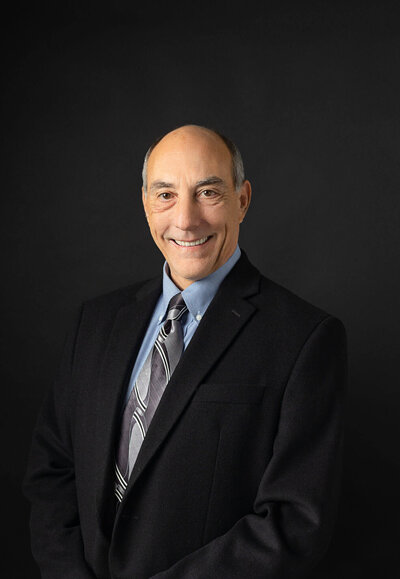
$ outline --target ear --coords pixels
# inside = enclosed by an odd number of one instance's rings
[[[240,202],[240,209],[241,215],[240,222],[241,224],[247,212],[251,200],[252,190],[250,182],[246,179],[243,184],[238,193]]]
[[[142,187],[142,202],[144,209],[146,217],[147,219],[147,212],[146,208],[147,202],[147,197],[146,193],[144,189],[144,187]]]

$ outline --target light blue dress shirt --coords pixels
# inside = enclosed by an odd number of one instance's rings
[[[182,292],[174,283],[168,275],[168,264],[164,262],[163,273],[163,290],[156,305],[132,371],[127,393],[126,402],[129,397],[141,368],[150,352],[166,316],[169,302],[176,294],[181,292],[183,298],[188,308],[187,314],[183,317],[182,324],[184,344],[185,350],[193,336],[204,314],[215,295],[222,281],[231,270],[242,254],[238,245],[233,254],[223,265],[210,275],[191,284]]]

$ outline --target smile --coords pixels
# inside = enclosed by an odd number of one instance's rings
[[[173,241],[178,245],[184,247],[190,247],[202,245],[207,242],[210,238],[212,236],[207,236],[200,239],[192,241],[182,241],[174,239]]]

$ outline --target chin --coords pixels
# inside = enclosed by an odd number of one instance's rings
[[[210,274],[212,270],[195,270],[175,272],[175,276],[171,271],[171,276],[176,285],[183,285],[186,287],[191,284],[202,279]]]
[[[180,277],[191,283],[198,281],[203,278],[207,276],[209,273],[208,271],[190,271],[192,272],[187,272],[186,275]]]

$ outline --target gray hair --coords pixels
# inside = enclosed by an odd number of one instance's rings
[[[245,175],[243,162],[241,154],[235,143],[221,133],[214,129],[197,125],[189,125],[212,132],[222,140],[230,152],[232,161],[232,174],[234,186],[237,191],[241,188],[245,179]],[[168,133],[165,134],[157,138],[150,146],[145,155],[142,172],[143,189],[146,195],[147,193],[147,169],[149,157],[156,146]]]

